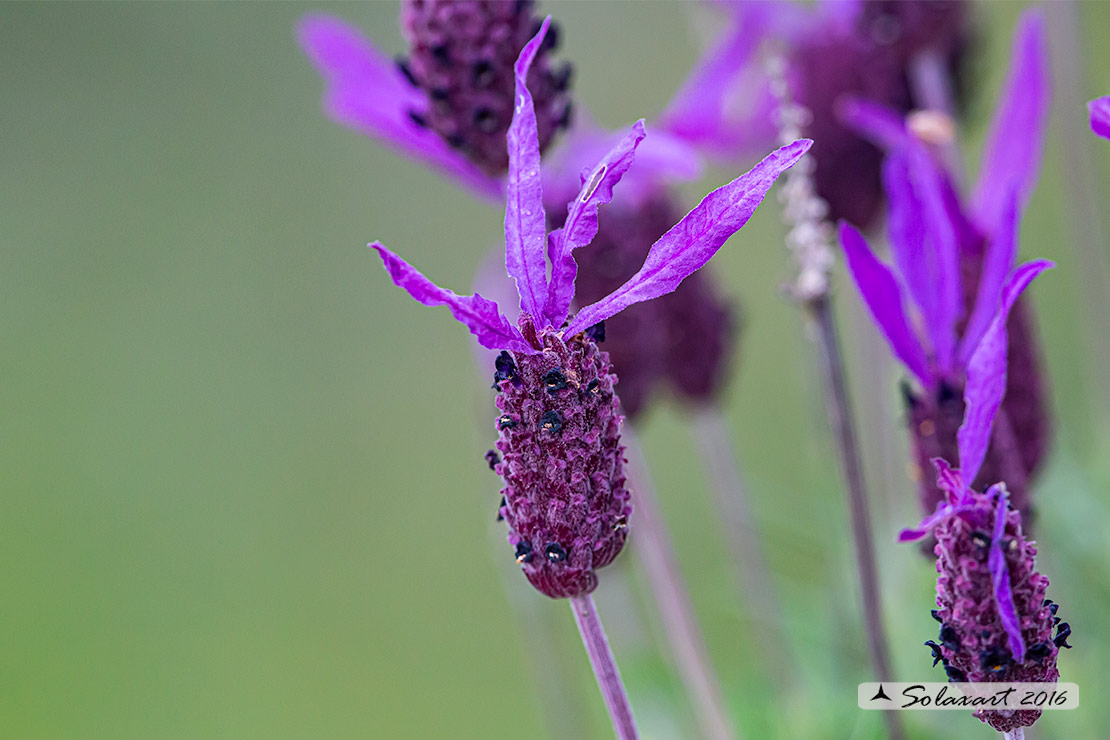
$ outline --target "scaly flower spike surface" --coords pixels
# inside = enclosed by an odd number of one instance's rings
[[[1007,317],[1021,291],[1051,263],[1040,261],[1019,266],[1003,285],[999,306],[970,360],[965,391],[966,414],[958,435],[961,469],[954,471],[944,459],[934,459],[938,484],[946,498],[919,526],[901,532],[900,541],[913,541],[934,533],[937,562],[936,610],[931,613],[941,625],[938,638],[925,643],[932,651],[934,665],[941,661],[951,682],[1057,682],[1057,657],[1072,629],[1057,616],[1057,604],[1045,598],[1048,579],[1035,569],[1036,546],[1023,533],[1021,512],[1009,506],[1006,483],[996,482],[983,492],[965,483],[978,477],[990,439],[990,429],[1006,389]],[[975,716],[1000,732],[1008,733],[1035,723],[1041,710],[978,710]]]
[[[847,121],[889,150],[882,169],[889,207],[888,224],[894,270],[880,261],[857,230],[842,224],[841,238],[849,268],[860,293],[896,357],[920,387],[906,386],[909,426],[919,469],[922,510],[930,513],[945,496],[925,472],[932,458],[954,459],[957,453],[957,430],[966,412],[961,397],[970,361],[991,320],[1005,277],[1015,262],[1021,212],[1035,184],[1048,113],[1048,78],[1042,17],[1026,13],[1015,37],[1013,66],[991,130],[978,181],[970,197],[963,200],[929,143],[938,132],[925,120],[861,101],[853,101],[842,109]],[[1025,300],[1021,300],[1009,315],[1009,369],[1006,393],[982,468],[965,482],[979,490],[998,480],[1007,479],[1012,505],[1030,515],[1028,489],[1048,446],[1050,427],[1039,348]],[[906,312],[908,301],[917,315]]]
[[[437,286],[378,242],[370,244],[381,256],[393,281],[424,305],[446,305],[486,348],[503,350],[498,367],[499,448],[504,458],[494,466],[505,482],[503,514],[516,557],[532,585],[549,597],[574,597],[591,592],[597,585],[596,569],[611,562],[624,544],[629,508],[624,479],[618,403],[608,359],[593,340],[604,321],[629,306],[670,293],[711,258],[727,239],[745,224],[779,175],[806,152],[811,142],[802,139],[772,153],[749,172],[713,192],[653,244],[641,269],[619,288],[568,318],[577,270],[572,250],[589,245],[598,230],[598,207],[613,198],[613,188],[632,164],[634,152],[645,134],[641,121],[582,178],[581,191],[568,206],[563,227],[546,234],[536,117],[526,80],[547,28],[546,20],[536,37],[525,46],[515,66],[515,111],[508,133],[509,168],[505,225],[507,273],[516,281],[521,313],[515,326],[494,302],[479,295],[461,296]]]
[[[514,62],[524,45],[541,26],[530,1],[482,2],[475,0],[403,0],[400,21],[410,49],[408,57],[391,61],[357,30],[335,16],[307,15],[297,27],[300,43],[327,83],[324,108],[335,121],[387,142],[406,153],[460,179],[477,192],[496,198],[501,196],[508,159],[504,140],[513,114]],[[557,28],[551,27],[528,75],[537,111],[537,132],[542,150],[571,121],[571,106],[567,93],[573,71],[568,63],[555,67],[547,61],[558,42]]]

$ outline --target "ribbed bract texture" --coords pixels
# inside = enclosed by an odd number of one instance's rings
[[[537,355],[503,353],[498,364],[498,447],[503,459],[493,467],[504,480],[502,515],[509,528],[509,542],[527,578],[539,591],[553,598],[568,597],[591,592],[598,585],[596,570],[612,562],[624,544],[630,507],[620,434],[622,420],[608,356],[592,340],[580,334],[565,341],[552,331],[539,335],[545,351]]]
[[[930,2],[926,0],[900,0],[889,2],[865,2],[850,34],[815,35],[811,41],[796,48],[791,61],[800,75],[801,89],[796,93],[798,101],[812,113],[812,121],[803,133],[815,141],[811,153],[816,163],[814,175],[816,193],[829,204],[829,218],[834,222],[842,218],[864,230],[871,226],[882,205],[881,152],[841,124],[835,111],[839,101],[849,96],[878,102],[905,114],[920,106],[911,89],[908,72],[913,56],[925,48],[937,49],[946,62],[955,88],[960,87],[960,72],[968,43],[968,14],[965,2]]]
[[[1057,655],[1071,628],[1055,616],[1056,606],[1044,598],[1049,580],[1035,569],[1036,546],[1022,534],[1021,513],[1012,509],[1008,512],[1002,544],[1017,613],[1026,650],[1024,662],[1015,663],[998,611],[988,560],[995,510],[993,501],[983,494],[976,494],[977,509],[964,515],[952,516],[935,528],[938,579],[935,616],[941,624],[937,645],[929,641],[935,657],[944,663],[950,681],[993,682],[1054,682],[1058,680]],[[1032,724],[1040,714],[1039,710],[1021,711],[977,711],[975,715],[1001,733]],[[1054,626],[1059,636],[1053,637]]]
[[[428,110],[412,111],[412,119],[436,132],[488,174],[497,175],[506,171],[508,163],[506,136],[514,111],[514,63],[522,48],[537,31],[541,21],[534,14],[531,2],[456,0],[405,0],[402,5],[401,24],[410,44],[410,57],[398,63],[412,84],[426,91],[429,101]],[[572,72],[568,64],[553,70],[548,55],[557,43],[558,29],[552,24],[528,74],[527,85],[534,98],[541,151],[546,147],[557,130],[569,124],[571,109],[566,92]]]
[[[642,412],[653,395],[667,385],[683,402],[702,403],[713,401],[725,381],[733,349],[735,325],[732,309],[720,296],[710,275],[705,268],[689,276],[675,291],[656,300],[635,304],[607,321],[605,346],[620,382],[622,411],[633,420]],[[599,223],[599,231],[591,245],[574,253],[579,269],[576,285],[576,303],[584,306],[613,292],[640,268],[652,244],[683,215],[666,193],[659,193],[636,206],[614,204],[607,206]]]
[[[1036,509],[1029,493],[1049,445],[1052,424],[1046,396],[1040,345],[1027,298],[1023,296],[1012,306],[1007,323],[1008,348],[1006,393],[992,428],[991,444],[972,488],[981,491],[1000,481],[1006,481],[1013,506],[1023,513],[1025,526],[1029,528]],[[932,458],[958,461],[956,434],[964,416],[963,381],[940,384],[932,396],[914,392],[907,393],[907,416],[917,464],[921,472],[919,488],[923,514],[932,513],[944,496],[930,473]],[[982,265],[982,239],[965,225],[961,238],[965,316],[971,314],[977,292]]]

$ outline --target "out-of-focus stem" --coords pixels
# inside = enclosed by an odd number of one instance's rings
[[[881,606],[867,495],[859,450],[844,373],[844,366],[830,304],[829,274],[833,261],[826,205],[816,194],[813,185],[814,158],[807,154],[788,171],[779,195],[784,207],[784,217],[790,228],[785,241],[796,263],[798,272],[790,291],[805,309],[814,328],[829,423],[835,439],[845,481],[862,599],[864,627],[867,634],[873,668],[880,682],[890,680],[890,669]],[[766,59],[773,94],[778,100],[779,139],[785,143],[800,138],[811,113],[793,100],[787,79],[787,61],[781,50],[771,50]],[[898,712],[883,712],[891,739],[900,740],[905,734]]]
[[[1004,733],[1004,740],[1025,740],[1025,735],[1024,728],[1019,727],[1013,731]]]
[[[828,297],[809,300],[805,306],[814,326],[814,337],[817,345],[829,423],[835,438],[845,480],[862,597],[865,623],[874,668],[880,681],[889,681],[891,675],[883,623],[879,587],[866,489],[860,456],[843,369],[843,362]]]
[[[627,447],[628,473],[633,500],[633,521],[631,525],[637,552],[642,562],[645,575],[659,611],[659,615],[679,673],[694,708],[702,737],[714,740],[730,740],[738,737],[729,718],[723,702],[718,680],[710,662],[674,552],[670,537],[661,518],[645,460],[631,429],[626,427],[622,436]]]
[[[616,736],[619,740],[636,740],[638,733],[626,692],[616,663],[592,598],[589,594],[583,594],[569,599],[585,647],[613,725]]]
[[[910,64],[909,77],[915,100],[925,110],[942,115],[946,124],[932,136],[929,131],[918,131],[923,139],[937,147],[943,158],[948,172],[952,174],[957,185],[965,181],[965,170],[959,148],[955,122],[955,103],[950,76],[944,56],[936,49],[925,49],[915,55]],[[911,117],[911,126],[915,123]]]
[[[691,426],[701,456],[706,467],[718,510],[725,524],[727,544],[739,579],[739,589],[746,603],[753,605],[755,617],[762,623],[761,633],[768,637],[759,641],[768,674],[778,674],[788,663],[779,648],[784,640],[774,633],[782,627],[782,612],[762,548],[749,497],[732,444],[727,421],[716,406],[706,406],[694,412]]]

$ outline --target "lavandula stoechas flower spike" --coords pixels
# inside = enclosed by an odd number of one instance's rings
[[[732,26],[704,58],[668,108],[664,120],[669,130],[719,156],[736,156],[775,139],[777,103],[763,72],[762,53],[769,42],[785,57],[791,98],[808,111],[801,131],[815,141],[813,178],[816,194],[828,205],[830,220],[844,219],[868,228],[881,210],[883,192],[880,179],[881,151],[840,122],[836,112],[842,98],[852,95],[880,101],[904,114],[923,105],[910,81],[913,59],[926,49],[939,56],[957,88],[970,34],[968,3],[904,0],[892,2],[820,2],[812,5],[793,2],[728,2]]]
[[[481,2],[474,0],[404,0],[400,23],[411,48],[407,59],[391,60],[376,49],[360,32],[334,16],[307,15],[297,27],[301,45],[326,80],[325,109],[336,121],[386,142],[466,182],[472,189],[495,197],[500,194],[508,161],[504,140],[513,114],[514,62],[525,43],[536,33],[540,23],[530,2]],[[537,130],[542,150],[558,130],[568,126],[571,110],[567,90],[572,76],[569,64],[554,66],[547,60],[558,39],[552,27],[527,77],[537,106]]]
[[[1016,259],[1020,213],[1034,186],[1047,117],[1048,84],[1041,17],[1032,14],[1024,16],[1015,40],[1014,65],[994,121],[977,184],[967,200],[958,195],[950,173],[940,166],[928,143],[894,111],[856,100],[844,107],[845,118],[889,150],[884,169],[893,270],[878,260],[855,228],[843,225],[840,232],[849,268],[863,298],[894,353],[916,383],[906,386],[908,421],[918,467],[922,509],[930,513],[945,496],[927,473],[932,458],[956,459],[957,431],[966,412],[961,398],[972,355],[990,321],[1004,279]],[[1037,342],[1025,301],[1019,301],[1009,316],[1009,369],[1006,394],[982,468],[965,482],[979,490],[998,480],[1007,479],[1012,505],[1029,515],[1029,482],[1037,472],[1047,446],[1050,426]]]
[[[1066,646],[1071,627],[1056,616],[1057,606],[1045,598],[1048,579],[1035,569],[1036,546],[1023,534],[1021,511],[1011,507],[1005,482],[995,482],[985,491],[966,484],[979,476],[990,440],[991,427],[1006,390],[1007,346],[1006,318],[1021,291],[1051,263],[1040,261],[1023,264],[1008,277],[1000,292],[993,317],[970,357],[965,395],[966,415],[957,435],[961,469],[955,471],[941,458],[935,459],[937,483],[946,496],[935,512],[914,528],[902,531],[900,541],[912,541],[934,533],[938,575],[934,616],[940,624],[938,641],[928,640],[935,663],[942,662],[950,682],[1056,682],[1058,649]],[[1039,710],[979,710],[975,716],[1000,732],[1011,732],[1034,723],[1040,714]]]
[[[546,234],[536,119],[526,81],[529,67],[542,42],[547,23],[525,47],[515,67],[516,92],[513,120],[508,133],[509,161],[505,223],[507,273],[516,281],[521,311],[515,327],[495,303],[479,296],[459,296],[434,284],[378,242],[373,242],[394,282],[426,305],[447,305],[487,349],[507,350],[515,368],[497,383],[501,460],[495,467],[506,483],[504,517],[515,556],[533,585],[550,597],[575,597],[596,588],[596,568],[611,562],[623,544],[628,511],[619,434],[620,423],[606,354],[598,349],[589,329],[632,305],[668,294],[704,264],[748,220],[779,174],[805,153],[811,143],[803,139],[772,153],[748,173],[714,191],[654,243],[639,271],[614,291],[568,318],[577,270],[572,251],[590,244],[598,230],[598,207],[612,199],[614,187],[631,165],[636,147],[645,135],[641,121],[585,175],[562,228]]]

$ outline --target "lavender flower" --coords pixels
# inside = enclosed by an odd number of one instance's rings
[[[952,470],[942,458],[935,459],[938,486],[945,492],[945,501],[917,527],[902,531],[900,541],[912,541],[935,533],[938,578],[935,617],[941,625],[938,640],[924,643],[931,648],[935,665],[941,661],[951,682],[1056,682],[1058,649],[1066,646],[1071,627],[1056,617],[1057,605],[1045,598],[1048,579],[1035,569],[1036,547],[1023,534],[1021,512],[1009,506],[1006,483],[997,482],[984,492],[969,487],[966,482],[978,477],[990,438],[990,429],[1006,388],[1007,344],[1006,319],[1022,289],[1052,263],[1042,261],[1027,263],[1014,272],[1002,288],[999,306],[970,360],[965,394],[966,414],[958,435],[961,470]],[[975,715],[1002,733],[1034,724],[1040,710],[979,711]]]
[[[906,0],[881,2],[820,2],[812,5],[789,2],[725,2],[731,13],[732,27],[705,57],[675,98],[663,119],[671,131],[719,155],[733,156],[775,140],[777,105],[762,68],[761,52],[767,43],[775,44],[788,59],[791,97],[811,113],[803,132],[814,140],[815,192],[829,205],[831,220],[843,218],[864,227],[870,226],[881,209],[883,192],[880,178],[881,152],[837,119],[839,101],[851,95],[881,102],[904,114],[922,105],[910,83],[911,65],[921,52],[937,54],[957,88],[969,37],[967,3]]]
[[[537,35],[525,46],[515,66],[515,109],[508,135],[509,166],[505,223],[507,273],[516,281],[521,311],[515,327],[502,313],[497,304],[478,295],[461,296],[437,286],[379,243],[370,244],[381,256],[393,281],[424,305],[446,305],[485,347],[504,351],[498,368],[499,448],[504,458],[494,466],[505,481],[503,513],[517,560],[534,586],[550,597],[571,597],[589,593],[597,584],[595,569],[609,563],[622,548],[629,510],[620,442],[620,418],[607,356],[597,348],[595,339],[602,323],[629,306],[670,293],[708,261],[731,235],[744,225],[780,173],[805,153],[811,142],[802,139],[771,154],[748,173],[713,192],[653,244],[641,269],[619,288],[568,318],[577,270],[572,251],[590,243],[598,231],[598,207],[612,200],[613,189],[632,164],[634,153],[645,134],[641,121],[584,177],[562,228],[546,234],[536,117],[525,79],[547,31],[546,20]]]
[[[733,309],[720,295],[710,274],[701,270],[691,276],[672,293],[656,301],[635,305],[609,322],[605,347],[621,383],[621,409],[630,419],[639,416],[653,396],[666,388],[683,401],[696,404],[710,401],[722,387],[732,352],[735,323]],[[590,249],[580,256],[575,303],[582,306],[613,292],[639,268],[653,243],[676,221],[682,212],[669,184],[700,174],[700,157],[692,147],[664,134],[638,152],[637,166],[623,180],[621,201],[610,206]],[[581,163],[594,161],[614,142],[614,135],[579,124],[549,160],[552,165],[545,175],[545,200],[552,229],[562,226],[561,204],[574,197],[579,187]],[[682,169],[680,162],[696,164]]]
[[[1104,138],[1110,139],[1110,96],[1104,96],[1088,102],[1088,107],[1090,118],[1090,125],[1094,133]]]
[[[410,57],[394,61],[387,58],[355,29],[332,16],[310,15],[302,20],[297,31],[303,48],[326,80],[325,107],[330,116],[342,124],[389,142],[407,153],[462,179],[477,191],[493,196],[499,195],[508,161],[504,141],[511,120],[514,83],[513,63],[527,40],[535,34],[541,21],[533,14],[532,2],[480,2],[473,0],[404,0],[401,16],[403,30],[410,45]],[[556,29],[552,28],[530,71],[528,81],[537,109],[537,131],[542,148],[570,121],[571,109],[566,93],[573,72],[567,63],[555,69],[546,59],[557,43]]]
[[[1020,213],[1034,186],[1047,116],[1047,87],[1042,18],[1026,14],[1016,36],[1014,65],[990,135],[978,183],[966,202],[957,193],[950,174],[940,167],[927,141],[935,131],[922,124],[930,120],[912,116],[906,122],[897,112],[869,103],[854,102],[843,107],[846,119],[890,150],[882,171],[889,205],[889,234],[896,273],[877,259],[860,234],[851,226],[841,226],[841,237],[850,270],[862,296],[896,356],[920,386],[906,388],[910,430],[919,467],[924,472],[932,458],[954,459],[957,453],[957,430],[966,412],[961,398],[971,359],[990,322],[1005,276],[1015,261]],[[1037,344],[1025,305],[1020,301],[1009,315],[1010,357],[1006,397],[980,475],[965,479],[977,490],[1006,478],[1014,506],[1028,513],[1028,485],[1039,466],[1048,443],[1049,425]],[[932,511],[944,495],[924,474],[920,481],[923,511]],[[907,298],[916,310],[916,317],[906,314]]]

